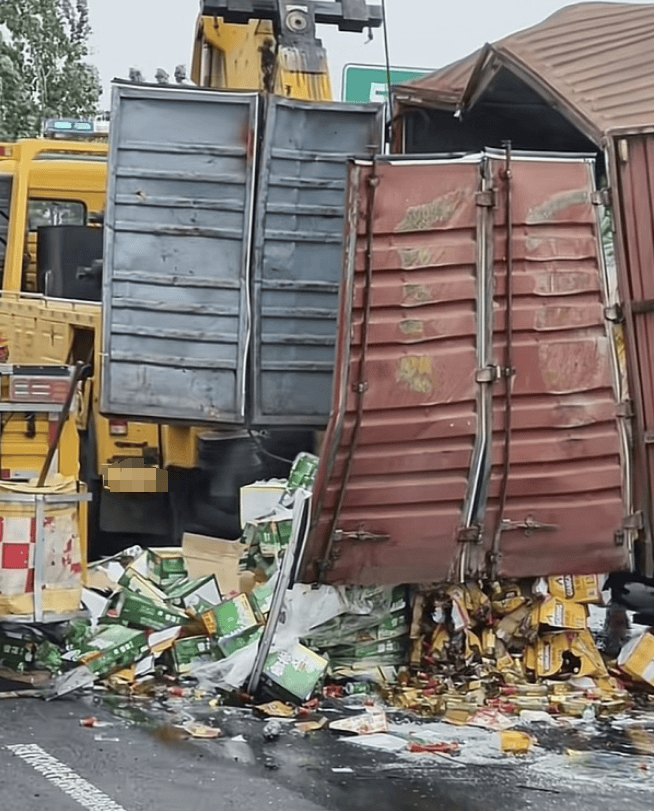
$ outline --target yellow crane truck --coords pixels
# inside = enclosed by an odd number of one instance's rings
[[[47,137],[0,145],[0,268],[3,274],[0,301],[0,351],[13,363],[41,366],[91,361],[93,372],[83,385],[77,405],[81,474],[93,495],[90,531],[91,554],[107,553],[125,546],[127,536],[138,536],[139,541],[179,538],[182,530],[210,531],[212,518],[203,519],[196,500],[189,510],[189,496],[203,487],[198,478],[198,427],[107,419],[100,414],[100,369],[102,222],[105,200],[107,146],[71,121],[52,121]],[[316,23],[335,24],[343,31],[359,31],[381,25],[381,9],[357,0],[310,2],[299,5],[278,0],[225,0],[218,2],[204,1],[198,21],[192,59],[192,77],[196,85],[218,89],[260,91],[302,100],[327,101],[333,99],[325,50],[316,36]],[[12,429],[30,437],[29,427],[17,420]],[[78,454],[76,444],[59,448],[61,454]],[[17,478],[28,474],[9,470],[4,477]],[[274,442],[266,453],[272,461],[276,455]],[[267,473],[275,475],[274,463]]]

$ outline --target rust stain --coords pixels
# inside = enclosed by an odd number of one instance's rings
[[[589,323],[596,323],[596,319],[589,319],[587,313],[584,309],[571,307],[545,307],[537,311],[535,325],[536,329],[543,330],[549,330],[563,328],[579,327]]]
[[[420,303],[424,303],[432,300],[432,295],[430,289],[423,285],[404,284],[403,291],[405,301],[408,299]]]
[[[432,358],[425,356],[410,356],[399,359],[397,374],[397,381],[405,386],[412,391],[421,394],[429,394],[433,391],[432,368]]]
[[[405,320],[400,323],[400,330],[405,335],[413,337],[422,337],[424,334],[424,322],[421,320],[414,319],[416,320]]]
[[[595,273],[570,271],[565,271],[553,268],[551,272],[541,272],[535,275],[535,293],[543,295],[554,295],[587,291],[593,291],[597,289],[597,277]]]
[[[606,348],[603,342],[597,341],[554,342],[539,345],[539,364],[544,382],[548,391],[560,393],[591,389],[603,380],[606,363]]]
[[[527,224],[541,223],[553,220],[564,211],[574,206],[589,204],[588,190],[582,189],[580,190],[568,191],[554,195],[550,198],[542,203],[529,209],[526,219]]]
[[[431,248],[426,247],[418,248],[398,249],[402,269],[409,269],[419,267],[427,267],[433,264],[433,253]]]
[[[466,194],[461,190],[455,190],[445,194],[428,203],[408,208],[404,217],[395,230],[400,232],[430,230],[436,225],[449,221],[453,216],[457,209],[465,200]]]

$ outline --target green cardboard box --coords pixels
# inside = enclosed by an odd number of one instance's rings
[[[221,638],[238,634],[259,625],[246,594],[241,594],[236,597],[225,601],[201,615],[201,619],[209,635]]]
[[[186,579],[177,581],[168,587],[166,599],[169,604],[192,611],[197,615],[204,613],[220,603],[222,598],[218,583],[214,575],[196,579]]]
[[[406,612],[403,610],[387,616],[380,624],[368,628],[362,629],[354,633],[343,637],[340,644],[353,644],[359,646],[375,642],[393,638],[403,636],[409,633],[410,628],[406,618]]]
[[[124,589],[112,596],[107,605],[102,619],[106,624],[115,623],[156,631],[163,630],[170,627],[190,624],[190,619],[185,612],[173,606],[167,605],[161,605],[139,594]]]
[[[132,568],[128,567],[125,572],[118,581],[119,585],[133,592],[150,599],[156,603],[164,604],[166,596],[165,593],[144,576]]]
[[[164,549],[160,548],[158,549],[148,549],[146,553],[147,571],[147,577],[157,585],[164,588],[177,580],[189,577],[181,548]]]
[[[348,661],[371,661],[383,663],[402,663],[406,655],[408,640],[407,636],[385,639],[367,643],[343,645],[330,649],[330,662],[341,664]]]
[[[328,664],[327,660],[297,642],[293,648],[270,653],[266,659],[263,671],[264,678],[284,697],[290,697],[294,700],[307,701],[311,696],[324,675]]]
[[[268,581],[253,590],[249,596],[250,602],[258,618],[263,621],[269,612],[274,593],[274,583]]]
[[[171,656],[174,670],[181,675],[185,674],[191,669],[191,665],[196,662],[204,662],[213,661],[223,657],[211,639],[205,636],[193,636],[177,640],[174,643],[171,650]]]
[[[149,653],[149,648],[145,632],[118,625],[111,626],[100,626],[99,632],[83,643],[79,661],[86,666],[99,677],[104,677],[114,670],[127,667]]]
[[[226,657],[252,644],[258,644],[263,634],[263,628],[259,626],[249,629],[239,634],[220,638],[217,643],[221,652]]]
[[[0,666],[21,673],[34,668],[34,662],[36,645],[33,641],[20,638],[0,636]]]

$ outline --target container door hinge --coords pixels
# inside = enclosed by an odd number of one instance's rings
[[[622,306],[620,304],[616,304],[609,307],[604,308],[604,318],[608,321],[616,324],[620,324],[624,323],[624,314]]]
[[[640,531],[644,529],[645,527],[644,515],[642,511],[636,511],[625,518],[623,522],[623,529]]]
[[[621,418],[627,419],[631,419],[634,417],[634,413],[633,402],[629,399],[627,399],[617,404],[616,411],[616,415]]]
[[[495,207],[495,193],[493,189],[488,189],[476,193],[475,200],[477,205],[483,207]]]
[[[624,519],[622,527],[614,533],[614,542],[616,546],[624,546],[628,536],[638,535],[645,527],[644,515],[642,511],[637,511]]]
[[[492,383],[503,378],[511,378],[516,374],[516,370],[513,368],[499,366],[494,364],[477,369],[475,376],[476,383]]]
[[[522,521],[513,521],[509,519],[503,519],[500,528],[502,532],[523,530],[525,537],[529,537],[536,532],[552,532],[558,530],[559,526],[555,524],[548,524],[537,521],[533,516],[529,515]]]
[[[491,365],[477,369],[475,377],[477,383],[492,383],[501,378],[502,374],[499,366],[492,364]]]
[[[591,193],[591,201],[593,205],[599,205],[607,207],[611,206],[611,191],[609,187],[597,190]]]
[[[457,543],[474,543],[479,544],[482,540],[482,526],[479,524],[472,524],[467,527],[460,527],[457,532]]]

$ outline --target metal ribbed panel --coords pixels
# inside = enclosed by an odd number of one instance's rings
[[[371,271],[370,314],[365,328],[366,244],[369,167],[356,166],[350,180],[356,193],[349,206],[351,234],[359,234],[349,256],[350,290],[344,290],[337,365],[343,375],[337,380],[332,419],[328,428],[315,495],[317,524],[305,559],[308,579],[319,575],[322,558],[329,553],[329,540],[337,504],[343,489],[343,500],[334,529],[347,534],[335,547],[334,567],[324,572],[327,581],[371,584],[427,581],[448,576],[456,554],[456,533],[466,492],[476,430],[475,335],[477,189],[479,181],[477,164],[458,164],[379,165],[372,221],[374,240]],[[361,425],[356,438],[353,434],[357,416],[357,387],[363,384]],[[367,334],[366,362],[361,369],[362,338]],[[346,470],[354,439],[356,447],[348,481]]]
[[[252,223],[252,205],[258,98],[255,94],[226,94],[167,88],[116,86],[114,92],[110,154],[110,176],[106,225],[104,293],[104,350],[102,407],[105,412],[140,418],[242,423],[245,409],[245,361],[249,335],[248,270]]]
[[[516,160],[511,167],[513,194],[513,345],[512,422],[509,477],[504,518],[507,528],[501,532],[499,573],[509,577],[613,571],[627,566],[629,547],[613,541],[623,522],[621,457],[609,338],[606,328],[596,211],[592,202],[593,162],[580,160]],[[506,340],[506,236],[504,162],[493,161],[494,184],[497,191],[495,230],[495,363],[503,366]],[[494,435],[492,449],[493,468],[485,523],[485,538],[490,548],[497,517],[497,500],[503,475],[505,399],[502,382],[494,386]]]
[[[530,85],[563,99],[573,113],[587,122],[588,134],[596,140],[611,127],[651,124],[654,105],[654,63],[651,56],[654,39],[654,7],[650,4],[604,3],[580,3],[561,9],[536,26],[517,32],[493,44],[492,49],[501,57],[530,76]],[[464,90],[478,63],[479,51],[463,60],[408,85],[398,94],[401,101],[451,105],[462,98]]]
[[[305,103],[273,97],[269,98],[262,154],[256,218],[256,242],[254,261],[253,423],[260,425],[289,424],[325,427],[331,400],[339,284],[342,273],[344,220],[348,157],[366,156],[379,151],[382,135],[382,109],[377,105],[360,106],[336,103]]]
[[[351,175],[347,274],[341,299],[336,389],[314,494],[314,527],[305,551],[303,577],[337,583],[427,582],[440,578],[489,572],[509,576],[612,571],[628,565],[631,547],[621,534],[624,524],[622,447],[613,382],[612,351],[604,319],[604,278],[594,205],[592,161],[553,157],[516,159],[512,163],[513,327],[511,367],[506,360],[507,229],[505,165],[492,156],[470,161],[400,160],[378,164],[372,221],[368,222],[371,168],[358,165]],[[494,544],[499,492],[506,469],[508,485],[499,544]],[[504,463],[507,374],[511,382],[510,465]]]
[[[615,134],[609,142],[613,210],[616,221],[617,261],[619,288],[624,307],[629,387],[635,418],[632,426],[633,436],[635,508],[645,516],[642,539],[647,543],[638,564],[651,574],[652,566],[652,540],[654,477],[654,177],[654,131]]]

